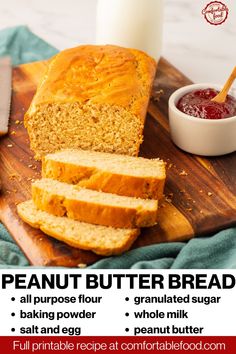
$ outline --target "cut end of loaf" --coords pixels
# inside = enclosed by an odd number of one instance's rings
[[[85,150],[99,151],[122,154],[133,156],[137,156],[142,139],[143,122],[139,118],[122,107],[107,105],[92,104],[88,102],[84,104],[76,102],[75,103],[45,104],[41,104],[31,111],[30,115],[26,115],[25,122],[29,135],[31,144],[31,148],[35,153],[35,158],[39,160],[46,154],[54,152],[62,149],[73,148],[79,148]]]
[[[106,193],[111,193],[121,195],[146,199],[159,199],[162,197],[166,177],[165,164],[162,160],[156,159],[147,159],[140,157],[133,157],[125,155],[114,154],[81,150],[65,150],[47,155],[43,158],[42,169],[42,173],[43,177],[57,180],[68,183],[76,184],[80,187],[96,190],[100,190]]]

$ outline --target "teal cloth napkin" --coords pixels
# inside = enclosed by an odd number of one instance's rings
[[[183,242],[165,243],[143,247],[130,251],[119,257],[112,257],[103,259],[88,268],[97,269],[103,268],[120,269],[125,269],[129,268],[136,269],[217,269],[236,269],[236,228],[231,228],[220,232],[213,236],[207,237],[195,238],[185,243]]]
[[[120,269],[126,269],[130,268],[139,269],[171,269],[190,268],[194,269],[205,268],[229,268],[236,268],[236,228],[232,228],[220,232],[213,236],[198,238],[193,239],[186,243],[182,242],[168,243],[164,243],[140,248],[130,251],[119,257],[110,257],[101,260],[88,268],[95,269],[107,268]],[[46,59],[52,56],[58,52],[56,49],[35,35],[26,26],[20,26],[0,31],[0,56],[11,55],[14,65],[18,65],[23,63]],[[19,267],[29,266],[29,262],[15,243],[5,228],[0,223],[0,268]]]
[[[32,33],[26,26],[18,26],[16,27],[4,29],[0,31],[0,56],[11,55],[13,66],[19,65],[25,63],[47,59],[56,54],[58,51],[57,49],[50,45],[40,38]]]
[[[29,263],[25,256],[24,256],[19,248],[15,243],[12,238],[2,224],[0,224],[0,267],[4,268],[8,266],[21,266],[21,267],[29,265]]]

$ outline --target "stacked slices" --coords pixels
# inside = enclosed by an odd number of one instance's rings
[[[148,159],[105,153],[77,150],[66,150],[44,156],[42,167],[43,178],[32,184],[32,200],[24,202],[18,205],[18,212],[22,219],[33,227],[38,228],[47,234],[77,248],[89,250],[101,255],[116,255],[128,250],[139,234],[139,227],[151,227],[157,223],[158,199],[162,197],[165,179],[165,163],[158,159]]]

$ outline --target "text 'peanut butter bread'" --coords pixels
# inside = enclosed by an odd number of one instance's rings
[[[121,195],[146,199],[159,199],[162,197],[166,175],[165,170],[165,164],[162,160],[156,159],[147,159],[139,157],[133,157],[115,154],[97,152],[80,150],[65,150],[52,154],[48,154],[43,158],[42,169],[43,177],[55,179],[67,183],[76,184],[80,187]]]
[[[113,255],[117,255],[127,251],[140,233],[139,229],[122,229],[90,224],[74,220],[64,217],[55,216],[44,211],[37,209],[32,200],[31,200],[18,204],[17,209],[18,213],[23,220],[30,225],[35,228],[41,229],[46,234],[66,243],[71,246],[86,250],[90,250],[97,254],[106,256]]]
[[[37,208],[57,216],[67,216],[73,219],[89,223],[120,228],[131,228],[152,226],[156,224],[157,218],[158,202],[155,200],[147,200],[116,195],[82,188],[78,189],[76,186],[50,179],[43,179],[37,181],[32,184],[32,198]]]
[[[143,130],[151,88],[156,69],[156,62],[146,54],[137,50],[108,45],[106,46],[85,45],[62,51],[50,60],[46,72],[39,85],[30,107],[25,116],[25,125],[29,133],[31,149],[35,152],[35,158],[39,159],[47,153],[67,148],[80,148],[88,150],[112,152],[134,156],[138,155],[140,145],[143,138]]]

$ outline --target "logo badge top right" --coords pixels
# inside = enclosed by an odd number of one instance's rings
[[[229,11],[227,6],[223,3],[218,1],[213,1],[206,5],[206,7],[202,10],[202,14],[203,14],[207,22],[212,25],[220,25],[225,22],[228,16]]]

